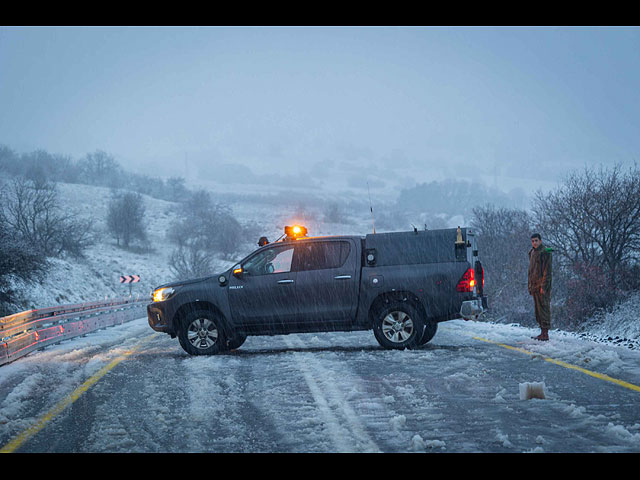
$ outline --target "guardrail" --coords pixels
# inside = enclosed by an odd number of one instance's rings
[[[0,366],[13,361],[31,352],[62,341],[110,326],[124,323],[146,315],[146,306],[151,300],[141,299],[126,298],[75,304],[63,305],[26,311],[0,318]]]

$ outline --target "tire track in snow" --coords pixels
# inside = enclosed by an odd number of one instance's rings
[[[296,363],[297,368],[301,371],[324,420],[324,424],[338,453],[348,453],[365,452],[372,453],[378,453],[382,452],[367,432],[358,415],[353,409],[341,391],[327,372],[332,370],[324,367],[315,355],[298,352],[294,352],[294,358],[299,359]],[[290,348],[298,348],[307,346],[297,335],[289,335],[284,340]],[[340,374],[346,376],[345,372],[341,369]],[[355,383],[355,378],[350,383]]]
[[[240,413],[242,395],[234,373],[238,366],[238,360],[230,357],[204,357],[187,357],[182,361],[183,377],[188,397],[186,412],[188,426],[183,431],[193,451],[210,452],[239,452],[243,450],[248,434],[242,421]]]

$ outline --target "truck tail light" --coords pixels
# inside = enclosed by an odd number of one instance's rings
[[[456,291],[461,292],[472,292],[475,285],[475,276],[473,268],[469,268],[458,283],[456,287]]]

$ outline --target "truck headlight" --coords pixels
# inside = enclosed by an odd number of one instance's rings
[[[153,295],[153,301],[156,302],[164,301],[168,299],[175,291],[175,289],[171,287],[166,287],[168,288],[161,288],[154,290]]]

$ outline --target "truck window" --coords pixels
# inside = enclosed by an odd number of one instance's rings
[[[246,262],[243,266],[244,271],[250,275],[255,276],[290,272],[293,258],[294,246],[276,248],[271,248],[257,254]]]
[[[344,264],[350,252],[350,246],[349,242],[341,241],[335,241],[333,242],[313,242],[297,245],[295,267],[296,271],[340,268]]]

